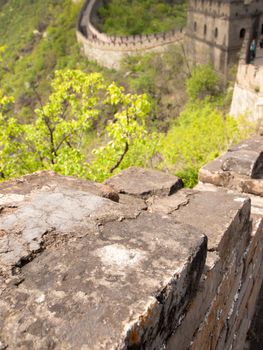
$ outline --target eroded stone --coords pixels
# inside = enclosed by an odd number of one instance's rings
[[[250,199],[243,196],[230,194],[223,192],[193,192],[189,198],[189,204],[182,206],[171,214],[179,222],[190,224],[192,225],[206,234],[208,238],[208,249],[211,251],[217,251],[220,257],[226,257],[231,251],[242,237],[239,235],[244,235],[244,239],[247,240],[249,232],[250,204]]]
[[[135,196],[141,197],[146,199],[153,195],[164,196],[170,195],[174,193],[178,190],[183,187],[182,180],[175,176],[169,174],[154,170],[132,167],[126,170],[125,170],[109,179],[104,182],[109,185],[118,192]]]
[[[174,219],[161,214],[144,212],[145,202],[141,199],[133,197],[130,201],[126,195],[120,195],[120,204],[97,195],[97,185],[93,193],[74,183],[73,179],[62,181],[57,186],[48,178],[47,184],[37,175],[34,179],[37,183],[30,192],[30,182],[16,182],[11,191],[8,187],[2,189],[2,209],[0,217],[0,257],[1,261],[0,342],[11,349],[50,349],[54,348],[73,349],[123,349],[140,348],[159,349],[166,341],[184,313],[198,286],[206,258],[207,239],[199,230],[188,225],[176,223]]]

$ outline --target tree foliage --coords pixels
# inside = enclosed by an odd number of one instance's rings
[[[209,96],[210,98],[217,96],[222,92],[220,86],[220,79],[218,75],[213,68],[209,65],[202,65],[195,67],[191,73],[191,77],[187,80],[186,85],[186,89],[189,99],[193,101],[199,99],[203,99]]]
[[[132,149],[142,147],[144,144],[145,152],[147,148],[147,143],[151,141],[148,137],[145,123],[145,119],[150,110],[150,104],[146,95],[129,94],[125,94],[123,88],[113,83],[108,88],[106,102],[115,107],[117,111],[106,127],[106,138],[109,140],[106,145],[94,150],[95,159],[91,166],[91,173],[93,178],[102,180],[109,176],[115,169],[119,168],[125,157]],[[145,164],[146,159],[145,158],[141,164]]]
[[[100,73],[87,74],[78,70],[66,70],[64,71],[57,71],[51,85],[51,93],[46,104],[42,104],[40,96],[38,96],[40,107],[35,110],[35,117],[31,123],[22,124],[6,113],[6,106],[14,100],[0,95],[1,117],[0,121],[1,125],[0,142],[1,157],[0,170],[4,178],[42,169],[52,169],[66,175],[91,176],[101,180],[120,166],[134,144],[147,137],[145,119],[150,109],[150,104],[146,95],[125,94],[124,89],[114,84],[107,85]],[[87,162],[87,150],[86,146],[90,131],[101,113],[114,110],[113,115],[104,115],[104,119],[109,118],[108,124],[106,128],[106,136],[107,144],[94,151],[94,157]]]
[[[250,123],[243,118],[235,119],[229,115],[225,115],[216,108],[216,105],[206,100],[197,102],[189,103],[174,124],[162,141],[160,151],[162,154],[164,161],[163,165],[182,178],[187,186],[191,187],[196,184],[199,169],[205,164],[218,156],[225,151],[232,144],[234,144],[250,135],[254,127],[253,123]]]
[[[185,26],[186,22],[187,5],[185,0],[170,1],[164,0],[112,0],[106,2],[99,10],[99,14],[102,19],[102,23],[100,27],[101,30],[111,35],[125,35],[148,34],[165,32],[177,28],[181,28]]]
[[[35,118],[34,122],[24,126],[28,148],[34,164],[42,168],[49,168],[50,166],[54,169],[65,174],[76,174],[83,175],[84,154],[82,152],[86,135],[99,115],[100,93],[105,87],[103,79],[101,75],[97,73],[86,74],[78,70],[66,70],[64,71],[57,71],[51,85],[51,93],[46,104],[42,105],[41,99],[39,97],[40,107],[35,110]]]
[[[47,102],[43,103],[37,91],[35,91],[39,104],[30,122],[23,123],[13,115],[10,107],[14,101],[13,97],[8,97],[0,90],[0,176],[4,179],[43,169],[52,169],[62,174],[80,176],[98,181],[102,181],[113,173],[132,165],[141,166],[152,166],[168,170],[182,177],[186,185],[192,187],[196,182],[199,168],[226,150],[230,144],[237,142],[241,139],[247,137],[252,130],[250,125],[247,121],[234,119],[220,112],[217,107],[218,101],[209,99],[197,100],[188,103],[179,117],[175,119],[167,134],[149,130],[146,121],[152,105],[146,94],[136,94],[126,93],[124,89],[115,83],[108,84],[100,73],[85,73],[79,70],[65,70],[56,72],[51,84],[51,92]],[[98,124],[103,119],[107,126],[99,132]],[[90,137],[96,130],[97,136],[90,145]]]

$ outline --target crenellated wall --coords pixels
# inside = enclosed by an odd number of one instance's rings
[[[255,310],[263,277],[263,137],[255,136],[230,149],[226,154],[203,167],[200,172],[198,186],[192,190],[182,188],[182,181],[175,176],[157,171],[137,168],[130,168],[112,177],[103,184],[58,175],[53,172],[41,172],[0,183],[0,344],[3,349],[71,349],[94,350],[98,349],[197,350],[243,350]]]
[[[237,79],[235,84],[233,96],[231,106],[230,114],[236,117],[239,115],[246,115],[252,120],[262,120],[263,116],[263,65],[261,66],[250,65],[240,64],[238,67]]]
[[[85,55],[91,59],[95,59],[100,64],[109,68],[118,68],[121,60],[126,55],[133,55],[153,51],[164,51],[169,45],[182,42],[184,36],[183,29],[179,30],[174,30],[169,32],[157,34],[147,35],[121,36],[112,36],[99,32],[92,23],[92,18],[94,10],[97,7],[100,0],[87,0],[82,9],[78,20],[77,29],[77,38],[83,49]]]
[[[231,105],[230,114],[235,117],[238,117],[240,115],[244,115],[248,116],[250,120],[257,121],[263,119],[263,50],[258,45],[256,53],[256,57],[253,61],[249,62],[250,61],[248,48],[251,41],[249,34],[247,34],[244,41],[243,47],[240,54],[240,57],[234,90]]]
[[[259,38],[263,30],[263,2],[256,0],[252,0],[247,2],[243,0],[238,0],[234,1],[228,0],[221,1],[217,0],[213,1],[209,0],[189,0],[188,21],[186,31],[188,53],[195,63],[207,64],[209,63],[213,65],[215,69],[227,76],[230,67],[238,63],[240,51],[245,35],[249,33],[250,38]]]

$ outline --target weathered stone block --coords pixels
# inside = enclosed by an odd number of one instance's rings
[[[144,347],[150,349],[159,349],[178,325],[197,289],[206,259],[207,239],[200,231],[191,226],[175,222],[174,218],[162,215],[141,212],[132,205],[117,203],[84,190],[76,189],[72,180],[51,188],[43,182],[31,192],[30,182],[20,186],[17,194],[15,187],[7,190],[8,194],[1,196],[2,210],[0,218],[1,232],[1,266],[5,272],[0,291],[0,342],[11,349],[45,349],[58,347],[62,349],[139,349]]]
[[[190,224],[199,229],[207,235],[208,239],[208,250],[218,252],[219,256],[223,259],[232,252],[238,242],[243,239],[248,240],[249,233],[250,201],[248,198],[237,195],[228,194],[224,192],[194,192],[189,196],[188,194],[188,204],[179,206],[178,210],[174,210],[171,215],[177,220],[181,222]],[[177,204],[176,194],[173,197]]]
[[[229,149],[229,152],[234,152],[243,150],[248,151],[253,151],[259,154],[261,154],[261,153],[263,149],[262,144],[263,146],[263,139],[261,136],[257,135],[253,135],[253,137],[249,139],[241,141],[239,144],[231,146]]]
[[[234,336],[232,345],[231,346],[231,350],[238,350],[243,349],[245,343],[247,332],[250,326],[250,320],[246,317],[244,317],[241,321],[240,327],[239,328],[237,332]]]
[[[203,182],[213,183],[214,185],[227,187],[231,181],[232,183],[234,175],[240,175],[251,178],[261,178],[263,173],[263,137],[257,137],[259,138],[244,141],[238,145],[232,148],[227,152],[213,161],[206,165],[200,170],[199,177],[200,181]]]
[[[262,241],[263,229],[263,218],[257,215],[252,215],[253,223],[251,235],[248,247],[244,253],[243,262],[244,260],[244,268],[243,275],[246,276],[249,264],[251,264],[252,260],[254,260],[254,264],[258,260],[258,256],[255,256],[256,252],[257,249],[259,245],[263,245]],[[261,248],[259,253],[259,255],[262,249],[263,248]]]
[[[31,260],[38,251],[42,249],[52,232],[56,232],[62,235],[68,235],[80,225],[87,230],[91,230],[95,231],[97,223],[109,220],[115,220],[127,217],[134,217],[138,215],[138,209],[122,205],[85,191],[75,190],[77,184],[72,185],[65,180],[63,185],[54,187],[49,182],[41,187],[38,191],[33,188],[32,192],[28,193],[28,183],[25,184],[25,189],[15,189],[14,193],[2,194],[0,197],[1,215],[0,220],[0,250],[4,253],[0,255],[0,269],[4,275],[9,273],[16,265],[23,265],[24,261]]]
[[[223,277],[222,270],[222,263],[218,256],[215,252],[208,252],[207,257],[204,273],[201,279],[196,296],[192,299],[180,324],[175,330],[173,335],[170,338],[165,349],[169,350],[178,349],[183,350],[188,349],[195,333],[203,321],[206,314],[213,300],[216,293],[218,287]]]
[[[210,315],[211,319],[216,318],[215,311],[210,305],[226,304],[223,310],[221,326],[218,330],[217,337],[220,333],[220,341],[223,345],[224,340],[221,333],[226,326],[228,314],[230,311],[234,297],[231,293],[238,290],[242,274],[242,267],[241,265],[242,257],[247,246],[250,234],[249,216],[250,212],[249,208],[250,206],[249,200],[239,195],[227,194],[223,191],[209,192],[204,192],[186,191],[182,190],[174,195],[159,201],[157,197],[148,210],[161,210],[167,214],[164,203],[168,203],[168,208],[171,215],[181,222],[190,222],[193,226],[204,229],[208,238],[208,249],[215,252],[208,252],[207,266],[196,296],[192,301],[183,320],[170,339],[167,346],[168,350],[177,349],[188,349],[194,334],[203,321],[206,325],[205,314],[209,315],[208,310],[210,308]],[[208,334],[216,332],[216,325],[209,318],[209,322],[210,327],[205,328],[206,336],[201,335],[200,341],[196,346],[196,350],[202,343],[202,350],[209,347],[211,341],[215,345],[219,338],[212,341]],[[228,283],[228,289],[220,285],[222,278],[227,279]],[[216,298],[218,286],[221,290]],[[224,298],[230,299],[228,304]],[[229,271],[229,265],[233,267]]]
[[[222,160],[221,169],[224,171],[228,171],[233,172],[237,174],[252,177],[256,177],[261,170],[263,161],[263,156],[254,151],[247,150],[241,149],[243,150],[237,150],[229,152],[222,156]]]
[[[169,174],[154,170],[132,167],[126,170],[125,170],[109,179],[104,182],[110,186],[118,192],[135,196],[141,197],[146,199],[153,195],[164,196],[170,195],[174,193],[178,190],[183,186],[182,180],[175,176]]]
[[[262,196],[263,190],[263,137],[258,137],[253,140],[246,140],[239,145],[230,149],[229,151],[203,167],[199,173],[199,182],[208,183],[238,191]]]
[[[191,350],[200,350],[198,349],[207,350],[216,349],[218,342],[220,342],[220,336],[226,326],[227,322],[227,318],[231,308],[234,299],[239,287],[242,271],[236,272],[236,259],[234,258],[229,267],[229,269],[224,275],[223,280],[219,287],[218,291],[215,298],[212,303],[203,323],[196,334],[194,339],[190,347]]]

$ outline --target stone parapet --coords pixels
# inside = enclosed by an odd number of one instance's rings
[[[85,55],[91,59],[97,60],[100,64],[109,68],[118,68],[121,60],[126,55],[132,55],[150,51],[161,51],[170,45],[174,43],[182,42],[184,36],[183,29],[178,30],[174,30],[167,32],[149,35],[117,36],[108,35],[99,31],[92,23],[92,16],[95,8],[97,7],[100,0],[87,0],[84,4],[79,16],[77,27],[77,40],[82,46]]]
[[[243,46],[240,54],[240,58],[237,73],[231,105],[230,114],[237,118],[240,115],[247,115],[252,120],[262,120],[263,116],[263,50],[258,46],[256,53],[256,58],[250,62],[251,59],[249,50],[251,41],[251,34],[248,32],[243,42]]]
[[[151,170],[131,168],[114,176],[103,184],[58,175],[52,172],[40,172],[0,184],[0,346],[4,349],[119,349],[218,350],[243,349],[256,306],[263,276],[263,199],[259,189],[261,185],[263,140],[259,136],[235,146],[226,154],[200,170],[200,182],[194,190],[182,189],[182,181],[175,176]],[[251,194],[244,190],[242,183],[249,180],[257,182],[257,190]],[[229,173],[228,177],[234,179],[231,186],[218,180],[223,172]],[[222,164],[228,159],[226,170],[222,169]]]

